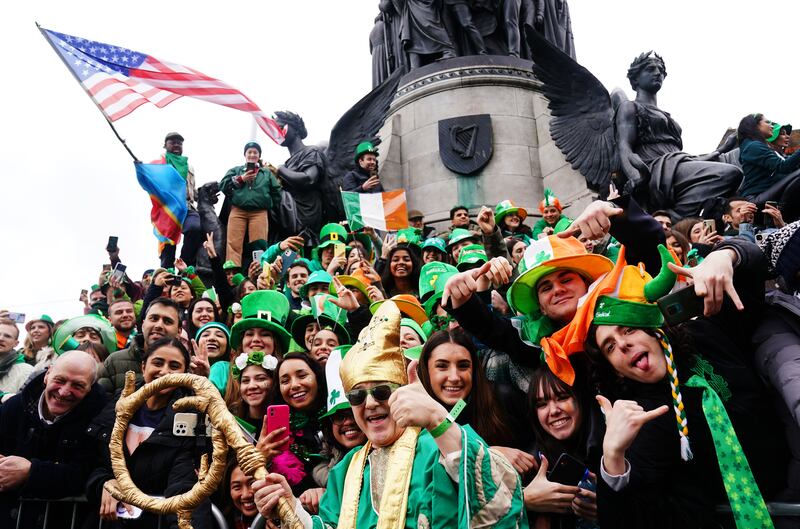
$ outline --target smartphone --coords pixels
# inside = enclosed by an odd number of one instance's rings
[[[716,223],[714,219],[706,219],[702,221],[703,223],[704,228],[708,233],[712,233],[716,231]]]
[[[88,296],[88,291],[87,289],[83,289],[81,290],[81,294],[79,300],[80,301],[82,301],[84,297]]]
[[[558,483],[569,486],[577,486],[582,479],[586,471],[586,465],[574,457],[566,453],[562,453],[556,462],[547,473],[547,477],[549,481]]]
[[[18,324],[24,324],[26,319],[26,315],[24,313],[8,312],[8,318]]]
[[[117,236],[109,236],[106,248],[106,250],[110,252],[113,251],[117,250],[118,238]]]
[[[247,162],[246,166],[246,170],[249,171],[257,170],[258,168],[258,164],[255,162]]]
[[[255,262],[260,262],[261,257],[264,253],[264,250],[254,250],[252,253],[252,261]]]
[[[172,275],[168,280],[167,278],[166,284],[170,286],[178,286],[181,284],[182,280],[180,276],[176,275]]]
[[[285,434],[279,439],[276,441],[279,441],[289,436],[289,409],[288,405],[272,405],[267,408],[267,413],[265,418],[267,426],[267,434],[280,428],[286,428]]]
[[[288,249],[281,255],[282,264],[282,268],[281,273],[283,275],[287,273],[289,269],[297,258],[298,258],[298,254],[294,250]]]
[[[345,256],[346,250],[346,246],[343,244],[338,243],[334,244],[334,258],[343,257]]]
[[[199,415],[196,413],[190,413],[178,412],[180,413],[175,413],[173,421],[173,435],[180,437],[194,437],[198,435],[196,431],[199,420]],[[209,437],[211,436],[213,427],[209,421],[205,421],[205,435]]]
[[[703,315],[704,309],[704,303],[703,298],[697,296],[693,284],[663,297],[657,301],[660,310],[664,316],[665,320],[669,325],[674,326],[687,321],[693,318]]]
[[[771,206],[777,209],[778,209],[778,202],[774,201],[766,201],[765,204],[765,206]]]
[[[126,266],[119,261],[114,267],[112,274],[112,277],[116,278],[118,282],[122,282],[125,275]]]

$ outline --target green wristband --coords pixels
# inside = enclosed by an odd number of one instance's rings
[[[461,398],[453,407],[444,419],[433,430],[429,430],[429,432],[434,439],[439,437],[445,433],[455,421],[458,416],[466,406],[466,402]]]

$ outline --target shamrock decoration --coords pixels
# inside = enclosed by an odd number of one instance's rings
[[[330,396],[330,404],[332,405],[339,399],[340,395],[339,389],[335,389],[331,391]]]
[[[533,265],[537,265],[541,263],[550,258],[550,254],[543,250],[534,256],[535,261]]]

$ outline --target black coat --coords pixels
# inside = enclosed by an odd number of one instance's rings
[[[0,493],[0,527],[14,527],[15,513],[19,497],[54,499],[81,495],[94,458],[92,444],[85,432],[87,425],[103,408],[107,400],[105,390],[95,383],[88,394],[73,410],[51,425],[47,425],[39,419],[38,406],[44,387],[44,373],[40,373],[19,393],[0,406],[0,454],[21,456],[31,461],[30,477],[21,489]],[[42,527],[44,506],[27,503],[23,509],[24,519],[22,527]],[[51,509],[48,527],[60,527],[59,521],[64,519],[56,509]]]
[[[183,395],[182,389],[174,390],[172,399],[165,409],[164,416],[148,439],[138,446],[133,454],[129,454],[124,442],[123,447],[130,476],[141,491],[152,496],[170,497],[188,491],[196,481],[195,469],[200,450],[199,437],[177,437],[172,434],[175,412],[172,408],[172,403]],[[114,478],[111,466],[108,444],[116,417],[115,406],[121,392],[119,392],[87,429],[87,433],[96,441],[96,468],[91,474],[86,485],[86,495],[95,513],[99,512],[99,504],[105,482]],[[116,524],[105,523],[104,527],[148,528],[157,526],[156,515],[144,512],[138,519],[121,521]],[[207,500],[194,513],[192,523],[195,529],[211,528],[210,504]],[[178,528],[176,518],[170,515],[166,517],[164,527]]]
[[[374,193],[383,192],[383,188],[381,184],[368,190],[364,190],[362,186],[370,178],[371,174],[363,170],[360,166],[346,173],[343,179],[343,184],[342,189],[346,191],[362,193]]]
[[[688,424],[690,443],[695,458],[687,462],[680,460],[680,446],[669,383],[665,380],[657,384],[641,384],[627,380],[615,397],[634,400],[647,411],[663,405],[669,406],[669,412],[644,425],[625,456],[631,465],[630,483],[621,492],[613,492],[602,479],[598,480],[598,509],[601,527],[628,528],[701,528],[713,526],[714,505],[727,503],[713,441],[702,407],[701,389],[681,385],[681,390]],[[754,369],[749,337],[763,307],[763,286],[766,269],[763,255],[756,246],[741,239],[731,239],[717,248],[734,248],[741,258],[734,274],[734,285],[746,309],[740,313],[727,298],[720,313],[712,317],[700,317],[684,324],[691,349],[726,380],[731,396],[724,404],[763,496],[767,502],[784,487],[788,453],[780,423],[765,387]],[[679,344],[673,343],[679,379],[684,382],[692,376],[693,357]]]

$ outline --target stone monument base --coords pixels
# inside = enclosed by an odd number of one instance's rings
[[[449,224],[449,209],[457,204],[465,205],[474,213],[483,205],[493,206],[508,198],[526,208],[531,216],[539,215],[538,206],[546,187],[550,188],[566,207],[565,214],[575,216],[591,201],[595,193],[587,188],[584,177],[571,168],[549,134],[550,117],[546,100],[539,90],[540,85],[533,73],[530,61],[501,56],[471,56],[445,60],[413,70],[403,78],[380,133],[380,175],[386,189],[405,188],[410,208],[426,213],[426,222],[445,227]],[[444,166],[439,149],[439,121],[444,119],[488,113],[491,119],[493,153],[487,165],[472,175],[457,174]]]

